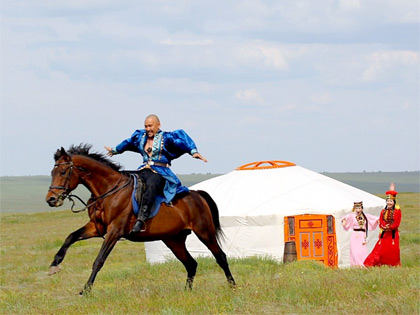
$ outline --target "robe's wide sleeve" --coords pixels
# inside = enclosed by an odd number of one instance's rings
[[[365,213],[366,219],[367,217],[368,225],[369,230],[375,230],[379,223],[379,218],[376,216],[369,214]]]
[[[138,146],[138,144],[140,136],[141,131],[140,130],[136,130],[131,136],[131,137],[124,140],[119,144],[117,145],[115,149],[116,153],[122,153],[126,151],[131,151],[135,152],[140,153]]]
[[[355,214],[351,213],[345,216],[341,219],[342,225],[343,227],[346,231],[349,230],[353,223],[353,219],[354,215]],[[345,220],[344,222],[343,224],[343,220]]]
[[[180,129],[181,130],[177,130],[170,132],[165,132],[165,147],[169,153],[173,155],[174,157],[178,157],[186,153],[193,155],[194,153],[198,152],[196,146],[194,142],[188,135],[184,130]]]

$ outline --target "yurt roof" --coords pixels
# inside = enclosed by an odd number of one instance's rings
[[[189,188],[196,190],[203,190],[209,193],[216,202],[222,216],[255,216],[279,214],[286,215],[293,214],[293,215],[309,213],[328,214],[345,211],[352,208],[354,201],[363,201],[364,208],[379,207],[384,205],[384,200],[371,194],[326,176],[286,161],[261,161],[243,165],[228,173],[196,184]]]

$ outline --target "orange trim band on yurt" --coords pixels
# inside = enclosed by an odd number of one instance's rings
[[[236,168],[236,170],[257,170],[266,169],[281,168],[285,167],[296,166],[296,164],[291,162],[285,161],[274,160],[272,161],[264,161],[254,162],[243,165]]]

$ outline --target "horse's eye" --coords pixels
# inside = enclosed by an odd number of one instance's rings
[[[64,170],[60,172],[61,175],[65,175],[66,171],[67,170]]]

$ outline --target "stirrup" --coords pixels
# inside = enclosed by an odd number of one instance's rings
[[[146,230],[146,224],[144,220],[141,228],[140,231],[141,232],[145,232]]]
[[[132,233],[136,233],[145,231],[145,222],[141,220],[137,219],[131,231],[129,232]],[[137,225],[140,224],[140,226]]]

